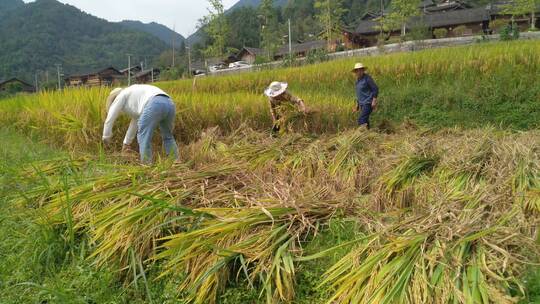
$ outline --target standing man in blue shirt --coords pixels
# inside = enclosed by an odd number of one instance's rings
[[[369,130],[370,124],[369,119],[372,112],[376,109],[379,89],[372,77],[366,73],[366,67],[361,63],[357,63],[354,68],[353,71],[357,77],[356,86],[357,103],[353,111],[354,113],[361,112],[358,121],[359,126],[366,125]]]

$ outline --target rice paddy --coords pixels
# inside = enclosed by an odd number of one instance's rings
[[[34,277],[46,278],[72,264],[79,272],[76,277],[93,287],[99,281],[120,295],[107,298],[80,285],[58,284],[50,286],[45,279],[34,281],[10,279],[0,270],[0,289],[20,291],[3,302],[21,298],[52,303],[514,303],[534,301],[529,276],[538,266],[540,254],[540,140],[538,108],[540,101],[538,42],[519,42],[365,58],[383,91],[383,108],[375,114],[377,128],[373,131],[354,128],[352,82],[348,73],[353,59],[304,67],[234,76],[157,84],[173,94],[178,110],[176,135],[182,140],[180,164],[164,160],[151,167],[137,165],[136,161],[104,149],[99,143],[107,89],[81,89],[12,98],[0,102],[1,124],[14,126],[18,132],[68,152],[48,157],[31,156],[25,162],[2,163],[3,214],[0,227],[22,225],[21,231],[34,235],[36,245],[23,236],[6,238],[15,250],[1,245],[0,256],[13,259],[12,251],[34,257],[39,267]],[[310,115],[291,118],[291,130],[277,137],[270,136],[271,121],[261,89],[277,77],[290,82],[292,91],[309,102]],[[17,152],[5,152],[5,159],[17,159]],[[14,148],[25,151],[26,143]]]

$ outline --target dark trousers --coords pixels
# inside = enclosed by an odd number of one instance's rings
[[[358,119],[358,122],[359,126],[366,125],[367,125],[368,130],[370,127],[370,121],[369,121],[371,113],[372,113],[372,105],[370,104],[365,104],[360,106],[361,112],[360,110],[360,115]]]

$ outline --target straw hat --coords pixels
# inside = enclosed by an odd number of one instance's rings
[[[283,82],[272,82],[268,88],[264,91],[264,93],[267,97],[274,98],[281,95],[282,94],[287,90],[288,86],[288,84]]]
[[[354,72],[355,71],[361,69],[367,69],[366,65],[365,67],[363,63],[356,63],[352,71]]]
[[[108,112],[112,104],[116,98],[121,92],[124,89],[120,88],[116,88],[112,90],[107,99],[106,104],[106,108]]]

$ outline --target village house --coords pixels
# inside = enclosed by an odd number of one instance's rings
[[[448,37],[488,34],[492,32],[489,26],[491,21],[497,19],[503,19],[510,22],[511,16],[506,16],[501,14],[501,7],[502,3],[476,8],[472,8],[469,4],[461,1],[447,1],[440,3],[435,3],[431,0],[426,0],[421,3],[419,8],[422,12],[421,15],[413,18],[407,23],[406,27],[408,31],[420,26],[428,28],[432,34],[432,38],[436,38],[433,34],[436,29],[445,29]],[[393,32],[383,35],[378,18],[387,14],[390,10],[386,10],[382,13],[368,13],[361,17],[359,23],[354,31],[344,31],[343,35],[346,48],[350,49],[366,47],[377,45],[380,38],[389,39],[392,37],[399,37],[401,33],[400,29],[395,29]],[[528,17],[516,20],[521,30],[525,30],[530,24]]]
[[[312,41],[301,43],[292,44],[291,47],[292,54],[296,57],[305,57],[311,52],[319,50],[327,50],[328,45],[326,40],[317,40],[316,41]],[[289,45],[284,45],[277,51],[274,57],[275,60],[279,60],[289,56]]]
[[[0,80],[0,93],[16,93],[21,92],[32,93],[36,91],[36,88],[32,85],[24,81],[17,78],[13,78],[5,80]]]
[[[503,14],[502,11],[505,2],[497,2],[490,4],[486,7],[490,12],[491,17],[491,21],[499,20],[503,20],[510,24],[512,19],[512,15]],[[530,14],[526,14],[528,15],[521,16],[513,19],[516,25],[517,25],[520,31],[526,31],[531,28],[531,22],[532,22]],[[534,22],[535,22],[534,26],[539,29],[540,25],[540,4],[536,10],[536,14]]]
[[[138,73],[139,73],[143,70],[141,66],[142,65],[135,65],[131,67],[119,70],[120,73],[127,78],[128,76],[128,71],[131,71],[131,77],[132,77]]]
[[[155,68],[153,69],[145,70],[138,73],[134,76],[135,78],[136,83],[141,84],[152,83],[159,80],[160,73],[160,69]]]
[[[113,67],[109,67],[107,68],[93,73],[78,75],[71,75],[64,79],[67,86],[75,87],[82,86],[87,86],[91,87],[98,86],[106,86],[117,85],[121,83],[126,77],[118,70]]]
[[[310,41],[302,43],[295,43],[291,45],[291,51],[293,56],[298,57],[305,57],[311,52],[318,50],[327,50],[327,41],[323,40],[318,40],[316,41]],[[244,61],[250,64],[254,64],[259,57],[268,57],[264,49],[248,47],[244,47],[236,56],[237,61]],[[276,52],[273,58],[275,60],[280,60],[289,56],[290,51],[288,43],[279,48]]]
[[[244,61],[250,64],[254,64],[258,56],[265,56],[266,54],[265,50],[258,48],[244,47],[236,56],[239,61]]]

